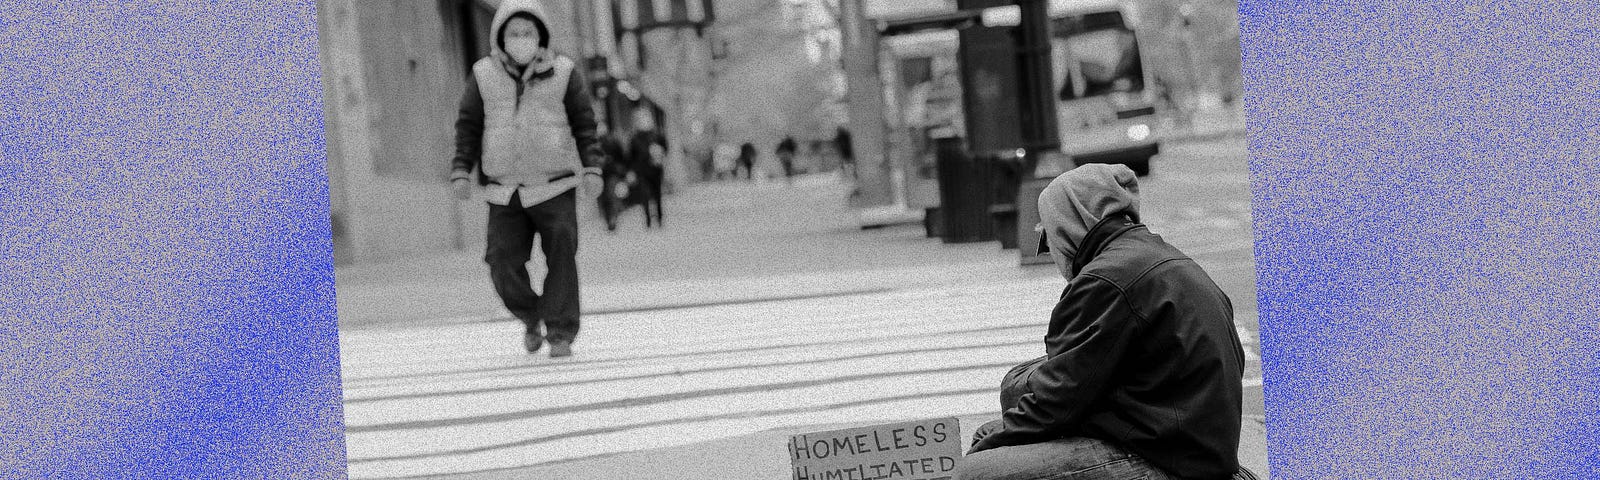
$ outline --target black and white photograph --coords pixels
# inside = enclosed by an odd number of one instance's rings
[[[317,0],[347,466],[350,479],[1269,479],[1237,0]]]

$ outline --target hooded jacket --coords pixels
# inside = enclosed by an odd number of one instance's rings
[[[604,154],[597,139],[595,115],[584,82],[572,59],[546,52],[524,69],[516,66],[504,49],[503,28],[513,16],[523,12],[535,18],[541,32],[541,47],[547,48],[550,36],[545,15],[536,0],[504,0],[497,11],[490,25],[491,54],[474,63],[460,106],[456,129],[456,152],[452,160],[452,180],[471,177],[476,169],[478,183],[490,187],[490,202],[506,204],[513,190],[521,193],[524,205],[535,205],[570,190],[580,184],[582,174],[597,174]]]
[[[1137,178],[1132,170],[1122,165],[1087,164],[1060,175],[1041,192],[1039,202],[1041,221],[1045,228],[1069,244],[1056,246],[1070,256],[1077,252],[1089,230],[1103,219],[1119,214],[1128,216],[1135,221],[1139,220],[1139,195]]]
[[[1047,356],[1026,378],[1026,391],[1003,414],[1003,429],[980,440],[973,451],[1073,437],[1095,438],[1117,445],[1180,478],[1226,479],[1236,472],[1242,401],[1243,350],[1234,327],[1231,302],[1198,264],[1135,221],[1137,199],[1117,177],[1116,171],[1092,169],[1076,174],[1092,178],[1065,179],[1065,185],[1079,188],[1047,189],[1039,203],[1047,228],[1075,229],[1071,226],[1051,224],[1050,219],[1096,218],[1078,238],[1068,285],[1053,311],[1045,338]]]

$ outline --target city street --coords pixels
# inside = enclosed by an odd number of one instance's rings
[[[843,200],[848,187],[829,174],[776,183],[717,183],[687,187],[666,199],[666,230],[645,230],[638,209],[624,213],[618,233],[607,234],[591,209],[586,210],[579,253],[584,319],[574,358],[555,360],[521,352],[520,324],[509,319],[489,287],[479,239],[468,252],[397,262],[341,267],[337,273],[349,473],[351,478],[672,478],[787,478],[787,433],[945,416],[960,417],[962,433],[997,415],[999,379],[1011,366],[1044,353],[1041,340],[1050,309],[1065,283],[1052,265],[1018,267],[1017,253],[994,242],[950,245],[925,237],[919,224],[860,230]],[[1234,301],[1237,327],[1248,353],[1242,462],[1261,475],[1267,474],[1245,142],[1241,136],[1166,145],[1141,185],[1145,224],[1199,261]]]

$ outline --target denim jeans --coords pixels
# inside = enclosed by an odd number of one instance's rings
[[[525,324],[527,333],[539,334],[541,323],[546,331],[544,335],[553,343],[571,343],[579,331],[579,296],[576,258],[578,239],[575,192],[570,191],[531,207],[523,208],[515,194],[508,206],[489,204],[486,257],[494,288],[508,310]],[[526,264],[531,258],[534,239],[537,234],[546,262],[546,275],[543,282],[542,295],[534,291]]]
[[[997,448],[966,456],[958,470],[955,480],[1159,480],[1175,478],[1139,457],[1099,440],[1084,438],[1064,438],[1041,443]],[[1016,366],[1008,372],[1002,380],[1000,401],[1002,412],[1016,406],[1020,398],[1028,392],[1028,378],[1047,357],[1039,357]],[[979,426],[974,432],[973,444],[988,434],[1002,428],[1003,420],[995,420]],[[1253,473],[1241,466],[1239,472],[1233,476],[1233,480],[1258,480]]]
[[[1099,440],[1084,438],[1066,438],[1039,443],[996,448],[965,456],[955,476],[956,480],[1163,480],[1174,478],[1139,457]],[[979,427],[974,436],[974,441],[999,428],[1000,421],[996,420]]]

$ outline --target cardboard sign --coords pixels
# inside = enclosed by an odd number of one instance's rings
[[[942,418],[796,435],[792,436],[789,445],[794,480],[950,480],[960,460],[962,449],[958,420],[954,418]]]

